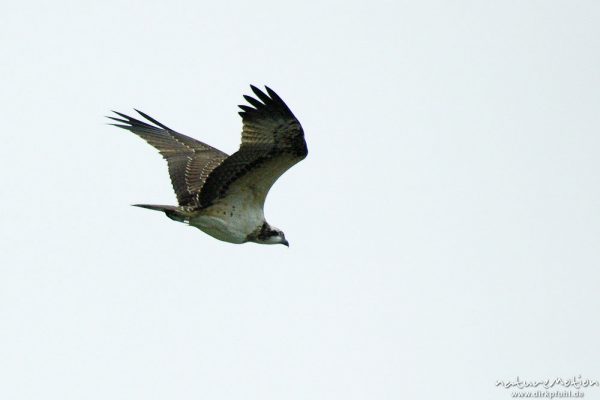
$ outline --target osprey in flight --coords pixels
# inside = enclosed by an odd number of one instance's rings
[[[240,149],[230,156],[223,152],[206,144],[172,130],[144,113],[136,110],[144,118],[152,124],[115,112],[121,118],[107,117],[119,123],[113,125],[133,132],[158,150],[167,161],[170,178],[178,200],[179,206],[138,204],[136,206],[164,212],[172,220],[189,224],[222,241],[239,244],[248,242],[289,245],[283,232],[267,223],[264,216],[264,205],[269,189],[283,173],[307,156],[307,147],[301,125],[281,98],[267,86],[266,93],[251,85],[252,90],[258,99],[248,96],[243,96],[251,106],[240,104],[243,126]]]

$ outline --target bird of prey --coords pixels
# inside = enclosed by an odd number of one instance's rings
[[[216,239],[237,244],[248,242],[289,245],[283,232],[266,222],[264,215],[264,203],[271,186],[283,173],[307,156],[307,147],[301,125],[281,98],[271,88],[265,87],[266,93],[251,85],[256,98],[243,96],[250,105],[240,105],[243,124],[240,149],[229,156],[225,153],[204,143],[174,131],[141,111],[136,110],[148,123],[114,111],[119,117],[107,117],[117,122],[112,125],[131,131],[156,148],[167,162],[170,177],[178,202],[178,206],[165,205],[135,204],[135,206],[164,212],[170,219],[196,227]]]

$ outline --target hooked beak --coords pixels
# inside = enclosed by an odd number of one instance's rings
[[[289,243],[288,241],[284,239],[281,243],[282,244],[288,247],[289,247]]]

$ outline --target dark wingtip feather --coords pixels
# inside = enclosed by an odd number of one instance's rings
[[[243,95],[243,96],[245,100],[256,108],[263,107],[264,105],[264,104],[252,97],[247,95]]]
[[[117,124],[111,123],[107,123],[107,125],[115,126],[123,129],[130,130],[131,128],[131,126],[127,125]]]
[[[289,108],[279,95],[269,87],[265,85],[266,93],[262,91],[252,84],[250,87],[259,100],[251,96],[245,95],[243,96],[246,101],[256,108],[255,109],[239,106],[245,113],[239,114],[246,118],[251,118],[259,116],[266,116],[272,114],[277,114],[280,116],[288,116],[292,118],[295,118],[293,114]]]
[[[278,94],[272,90],[272,89],[265,85],[266,90],[269,96],[274,100],[280,103],[281,103],[285,104]]]
[[[126,123],[127,123],[129,122],[123,119],[113,117],[109,116],[106,116],[106,118],[119,122]]]
[[[271,88],[265,85],[265,88],[269,96],[273,97],[276,96],[274,97],[279,97]]]
[[[127,115],[113,110],[110,110],[114,113],[123,118],[127,119],[131,119],[132,118]]]
[[[116,111],[112,111],[121,118],[109,117],[108,118],[116,121],[121,123],[130,124],[126,127],[135,133],[135,131],[156,131],[162,128],[166,130],[172,131],[171,129],[162,124],[150,117],[146,114],[137,110],[136,111],[141,115],[149,121],[159,126],[159,127],[137,119]]]
[[[256,109],[251,107],[247,105],[238,105],[239,108],[243,110],[244,113],[250,113],[248,114],[256,113],[257,111]]]
[[[266,105],[272,102],[272,99],[259,89],[256,87],[252,85],[250,85],[251,88],[255,95]]]
[[[145,113],[134,108],[134,110],[144,118],[153,123],[159,126],[164,129],[169,130],[173,130],[171,129]]]

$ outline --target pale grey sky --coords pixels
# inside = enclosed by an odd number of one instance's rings
[[[0,398],[9,400],[152,399],[508,399],[510,392],[494,386],[497,379],[570,377],[577,374],[600,381],[600,289],[600,191],[598,185],[600,141],[600,4],[596,1],[468,1],[170,2],[140,1],[2,3],[0,7],[0,108],[2,112],[0,266]],[[108,112],[141,109],[169,126],[230,153],[239,146],[241,123],[236,110],[251,84],[272,86],[285,100],[304,126],[310,155],[278,181],[268,197],[267,220],[285,231],[292,247],[226,244],[151,211],[129,207],[134,203],[175,204],[165,164],[155,150],[130,133],[105,125]],[[586,398],[600,398],[600,388],[586,390]]]

